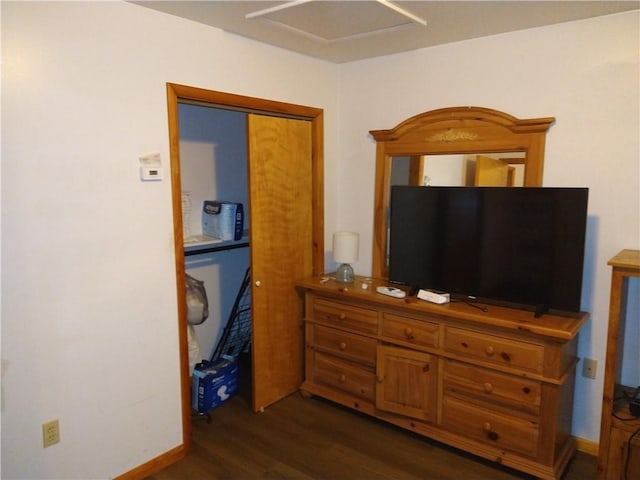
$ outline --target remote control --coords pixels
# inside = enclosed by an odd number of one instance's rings
[[[406,296],[406,292],[400,289],[392,287],[386,286],[378,286],[376,289],[377,293],[378,293],[396,298],[403,298]]]
[[[420,289],[417,295],[419,299],[427,301],[438,304],[442,304],[450,302],[450,295],[447,293],[438,293],[428,290]]]

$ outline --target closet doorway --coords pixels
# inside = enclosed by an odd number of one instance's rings
[[[183,442],[188,449],[191,430],[191,408],[185,289],[185,265],[182,206],[182,185],[180,151],[179,104],[192,104],[247,113],[247,167],[248,171],[250,264],[251,272],[252,346],[252,398],[254,411],[259,411],[296,390],[302,382],[303,361],[302,305],[293,283],[304,276],[320,274],[324,270],[323,177],[323,110],[315,108],[168,83],[167,88],[176,269],[181,379]]]

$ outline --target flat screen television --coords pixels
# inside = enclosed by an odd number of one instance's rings
[[[503,305],[535,311],[538,316],[549,310],[555,313],[580,311],[586,229],[588,188],[393,186],[391,192],[389,247],[389,281],[418,289],[426,289],[449,293],[453,299]]]

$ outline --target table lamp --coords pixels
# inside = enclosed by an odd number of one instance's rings
[[[333,255],[334,261],[340,264],[336,272],[336,282],[341,283],[353,283],[355,279],[354,271],[350,264],[358,260],[359,234],[354,232],[341,231],[343,232],[335,232],[333,236]]]

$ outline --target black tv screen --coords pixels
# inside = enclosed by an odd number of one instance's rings
[[[393,186],[391,193],[389,252],[389,281],[417,288],[448,292],[452,297],[541,311],[550,310],[576,312],[580,310],[586,228],[588,193],[587,188]]]

